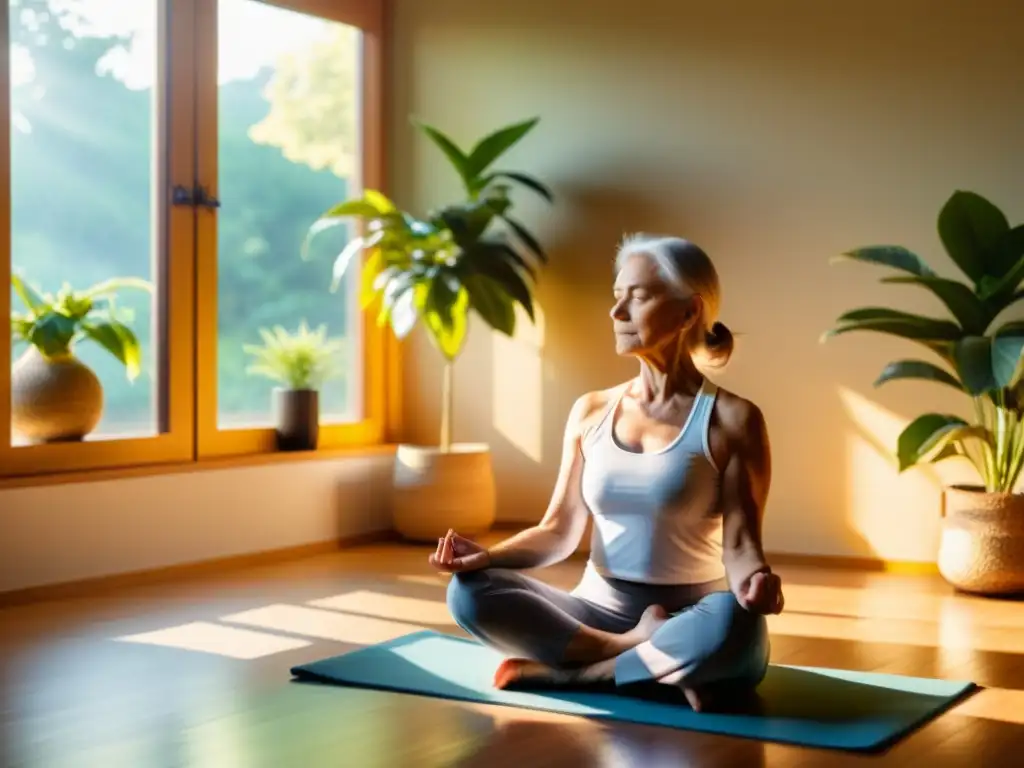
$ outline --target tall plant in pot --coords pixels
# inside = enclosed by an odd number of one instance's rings
[[[325,326],[320,326],[312,332],[304,320],[295,333],[290,333],[282,326],[259,329],[262,345],[246,344],[242,349],[254,359],[245,372],[267,378],[279,384],[272,390],[272,407],[277,447],[283,451],[316,450],[319,437],[319,394],[324,383],[341,373],[336,359],[344,347],[341,339],[328,339]]]
[[[929,317],[881,307],[858,308],[842,315],[826,337],[857,331],[870,331],[903,337],[925,351],[932,360],[911,358],[894,361],[884,368],[874,385],[903,380],[923,381],[958,390],[970,401],[972,416],[968,420],[952,414],[929,413],[918,416],[900,433],[896,448],[900,471],[954,457],[966,457],[978,472],[979,484],[946,487],[943,494],[942,531],[938,565],[943,577],[960,590],[989,594],[1024,592],[1024,495],[1016,492],[1024,464],[1024,382],[1020,363],[1024,346],[1024,321],[1004,318],[1004,312],[1024,297],[1024,224],[1012,228],[1002,210],[977,193],[957,190],[946,202],[938,215],[938,231],[943,247],[967,280],[939,276],[922,258],[901,246],[879,245],[854,249],[838,258],[887,267],[899,273],[882,279],[883,284],[914,285],[931,292],[948,309],[949,317]]]
[[[75,290],[66,283],[56,294],[40,292],[19,275],[11,275],[12,287],[25,309],[11,312],[11,330],[15,348],[23,344],[27,347],[11,367],[12,427],[15,434],[33,443],[80,441],[93,431],[101,419],[104,406],[103,389],[97,375],[75,355],[77,344],[84,342],[96,343],[123,364],[129,381],[134,381],[141,371],[141,346],[127,319],[127,313],[116,311],[115,298],[122,289],[129,288],[152,291],[151,283],[135,278],[119,278],[98,283],[84,290]]]
[[[376,307],[378,323],[389,324],[398,339],[404,339],[420,321],[444,363],[440,437],[438,446],[399,445],[394,473],[394,519],[397,530],[411,540],[436,541],[451,525],[468,534],[483,532],[492,525],[495,513],[495,490],[489,445],[452,443],[453,368],[465,342],[470,311],[496,331],[511,336],[515,331],[517,303],[532,322],[534,317],[533,287],[537,268],[548,260],[536,238],[512,214],[511,188],[521,186],[552,202],[552,194],[542,183],[524,173],[494,168],[497,161],[537,125],[537,118],[506,126],[489,134],[466,152],[440,130],[420,122],[415,125],[443,154],[463,185],[463,198],[421,217],[402,210],[377,189],[328,209],[312,226],[307,240],[322,231],[355,218],[363,223],[363,234],[350,240],[333,265],[334,287],[362,255],[360,300],[364,309]]]

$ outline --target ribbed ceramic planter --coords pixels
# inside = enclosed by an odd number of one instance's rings
[[[1001,595],[1024,593],[1024,495],[1013,493],[987,493],[981,487],[953,486],[945,489],[943,496],[943,515],[938,567],[941,574],[950,584],[963,591],[987,595]]]
[[[436,447],[401,445],[397,449],[393,475],[393,524],[400,535],[409,540],[434,543],[451,528],[463,535],[471,536],[486,532],[494,523],[496,507],[495,483],[489,446],[480,444],[454,444],[447,453]]]
[[[11,425],[15,435],[34,443],[80,441],[94,430],[103,413],[103,391],[100,381],[92,370],[71,354],[57,358],[45,358],[34,345],[24,352],[14,364],[11,371]]]
[[[319,424],[319,399],[317,390],[294,390],[275,387],[273,391],[273,409],[277,446],[280,451],[294,451],[315,450],[318,444]]]

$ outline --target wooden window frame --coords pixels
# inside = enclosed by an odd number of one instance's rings
[[[154,101],[162,118],[155,120],[158,179],[154,205],[158,247],[154,267],[157,285],[154,313],[161,375],[157,405],[160,434],[140,437],[102,437],[81,442],[22,446],[12,446],[10,375],[0,375],[0,477],[31,477],[105,469],[132,469],[171,464],[192,465],[206,460],[276,452],[273,429],[218,429],[217,421],[217,289],[216,212],[207,209],[170,205],[169,190],[177,184],[190,188],[198,183],[217,195],[217,158],[216,131],[196,129],[198,119],[217,114],[218,87],[216,78],[217,4],[206,0],[158,0],[161,19]],[[385,188],[385,104],[386,0],[259,0],[272,5],[358,27],[362,31],[360,156],[362,160],[360,187]],[[363,420],[344,424],[321,423],[318,449],[377,447],[394,438],[401,422],[399,344],[387,330],[361,312],[361,357]],[[11,273],[10,113],[0,120],[0,286],[9,286]],[[0,104],[10,104],[10,57],[2,55],[0,63]],[[9,3],[0,8],[0,37],[9,40]],[[0,289],[0,318],[10,318],[10,288]],[[0,333],[0,360],[11,360],[10,332]]]

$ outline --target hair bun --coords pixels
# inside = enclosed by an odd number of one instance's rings
[[[711,364],[716,367],[724,366],[730,358],[734,348],[734,338],[730,329],[721,322],[715,321],[705,336],[705,347],[709,355]]]

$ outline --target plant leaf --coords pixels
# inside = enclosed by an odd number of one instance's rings
[[[961,383],[951,374],[935,365],[926,361],[910,359],[897,361],[886,366],[873,384],[877,387],[890,381],[911,379],[922,380],[928,380],[948,385],[960,391],[964,390]]]
[[[506,178],[516,182],[532,190],[542,197],[550,203],[554,203],[554,196],[550,189],[536,179],[523,173],[503,171],[499,171],[488,175],[480,180],[481,190],[500,178]]]
[[[371,251],[363,263],[360,275],[360,303],[363,310],[367,309],[379,296],[380,292],[376,287],[378,277],[385,268],[385,256],[383,251],[378,248]]]
[[[428,285],[423,312],[425,323],[435,344],[448,361],[454,360],[460,352],[465,339],[468,323],[468,294],[464,287],[456,281],[449,281],[449,277],[444,270],[438,270]]]
[[[1002,387],[1010,386],[1016,379],[1021,360],[1022,350],[1024,350],[1024,321],[1010,321],[1001,326],[992,337],[992,366],[995,380]]]
[[[903,271],[921,277],[930,277],[936,274],[921,258],[902,246],[882,245],[875,245],[852,250],[839,255],[833,258],[832,262],[855,261],[884,266]]]
[[[938,219],[939,236],[947,252],[963,273],[973,280],[976,286],[986,276],[1002,277],[1007,269],[997,261],[996,249],[1010,228],[1005,215],[993,204],[977,193],[959,190],[949,198],[940,211]]]
[[[12,287],[17,295],[29,310],[37,314],[47,307],[47,303],[43,296],[38,292],[26,281],[22,279],[19,275],[11,274],[10,279]]]
[[[36,320],[32,328],[30,342],[39,349],[42,354],[50,357],[68,353],[72,341],[78,329],[78,323],[72,318],[56,312],[48,311]]]
[[[502,218],[509,226],[514,231],[516,235],[524,244],[528,248],[537,256],[541,263],[547,263],[547,257],[539,243],[529,231],[520,223],[508,216],[502,216]]]
[[[476,274],[471,274],[462,281],[468,293],[470,305],[485,322],[492,328],[508,336],[513,336],[515,329],[516,318],[513,301],[510,296],[499,283],[484,275]]]
[[[983,334],[995,315],[969,287],[959,281],[931,276],[897,276],[885,278],[881,282],[892,284],[915,284],[927,288],[945,304],[967,334]]]
[[[394,214],[398,212],[397,206],[384,194],[378,190],[372,189],[365,189],[363,192],[363,201],[371,206],[382,216],[390,214]]]
[[[318,220],[352,218],[370,219],[382,217],[396,212],[396,206],[385,195],[375,190],[369,189],[364,191],[361,197],[344,201],[333,206],[323,213]]]
[[[478,184],[472,191],[477,193],[481,188],[479,184],[479,178],[495,161],[534,128],[540,120],[536,117],[507,126],[496,131],[481,139],[471,151],[467,159],[467,176]]]
[[[411,284],[398,293],[394,300],[390,310],[390,324],[394,334],[400,340],[405,339],[415,326],[418,316],[415,304],[415,286]]]
[[[983,336],[969,336],[960,340],[955,344],[953,352],[954,363],[965,391],[972,395],[979,395],[1000,388],[994,376],[991,338]]]
[[[1002,277],[1017,265],[1024,256],[1024,223],[1008,230],[992,247],[990,256],[991,262],[1000,268],[998,274]]]
[[[336,292],[356,255],[362,252],[364,245],[364,239],[361,237],[356,237],[348,242],[336,258],[332,267],[332,280],[330,288],[331,292]]]
[[[893,335],[919,342],[947,359],[950,355],[949,346],[963,336],[962,330],[954,323],[883,308],[864,308],[847,312],[838,319],[839,325],[823,334],[823,340],[852,331],[869,331]]]
[[[530,319],[534,320],[533,300],[531,290],[518,270],[507,261],[503,259],[495,259],[481,258],[474,260],[472,265],[473,271],[486,276],[497,282],[510,297],[522,305]]]
[[[1000,327],[993,336],[971,336],[961,339],[954,347],[954,361],[965,390],[971,395],[978,395],[1007,388],[1016,381],[1024,344],[1024,321],[1011,321]]]
[[[961,440],[970,437],[983,437],[988,433],[975,434],[974,430],[982,428],[973,428],[962,419],[954,415],[930,413],[920,416],[909,424],[899,435],[897,443],[897,456],[899,464],[899,471],[902,472],[920,462],[931,453],[954,440]]]
[[[999,279],[987,281],[980,291],[981,298],[988,301],[995,300],[999,302],[996,310],[1001,311],[1019,298],[1018,291],[1021,282],[1024,278],[1024,256],[1021,256],[1013,266]]]
[[[87,337],[98,343],[125,366],[128,379],[134,381],[141,371],[141,364],[142,358],[141,347],[135,334],[129,327],[115,320],[108,319],[103,321],[82,323],[82,330]]]
[[[470,201],[463,203],[447,206],[440,210],[435,216],[451,231],[454,242],[465,248],[471,247],[482,235],[496,214],[486,201]]]
[[[140,278],[114,278],[96,284],[79,295],[83,298],[93,299],[115,293],[124,288],[132,288],[144,291],[149,293],[153,293],[153,286],[151,282]]]
[[[448,137],[438,129],[425,123],[413,120],[413,124],[431,140],[445,155],[463,182],[467,191],[472,191],[473,174],[469,170],[469,161],[467,155]]]

